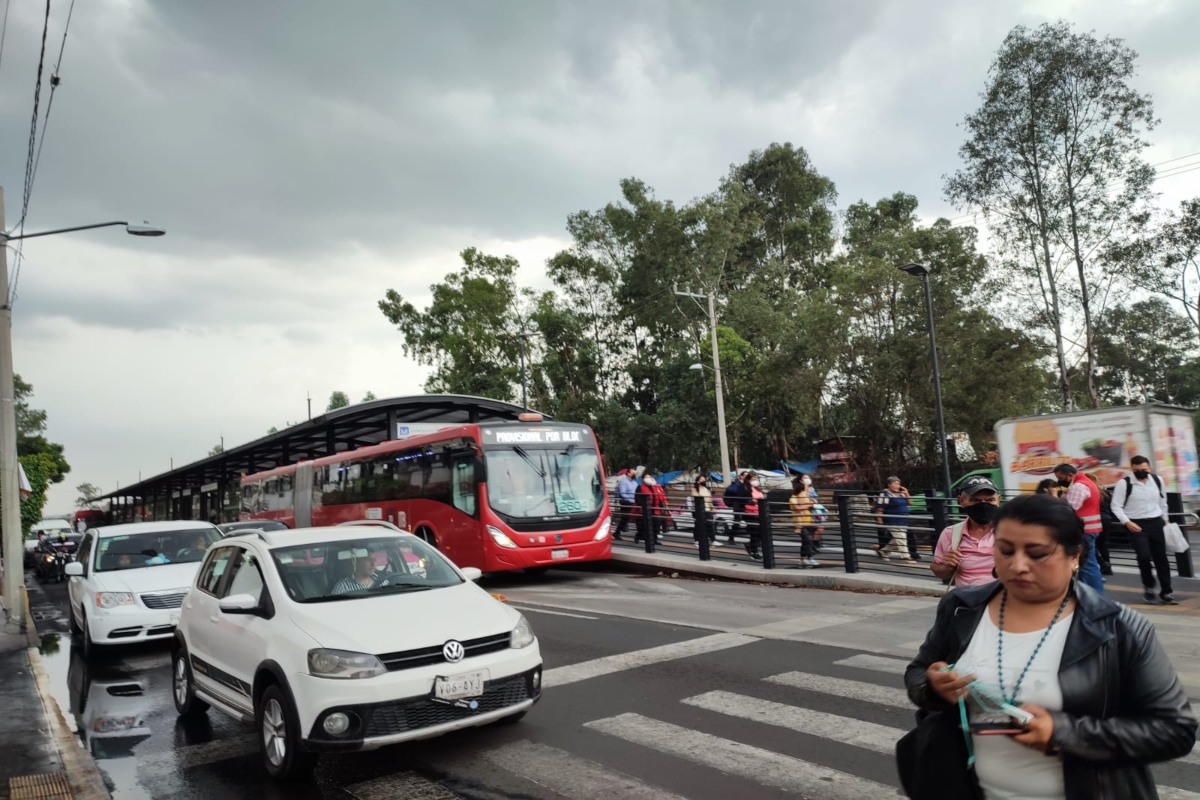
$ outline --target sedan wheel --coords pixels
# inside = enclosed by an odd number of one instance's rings
[[[197,717],[205,713],[209,707],[207,703],[195,697],[194,692],[194,682],[188,654],[185,646],[181,643],[175,650],[173,655],[172,678],[173,698],[177,712],[181,718],[188,718]]]
[[[277,769],[284,763],[287,753],[287,732],[281,704],[276,698],[270,698],[265,705],[263,712],[263,728],[264,752],[271,765]]]
[[[301,749],[299,724],[286,693],[277,685],[270,685],[264,691],[258,703],[257,718],[262,742],[263,762],[268,774],[277,779],[286,780],[304,779],[311,774],[316,762],[316,755]]]

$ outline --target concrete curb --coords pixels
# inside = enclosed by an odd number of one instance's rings
[[[940,597],[946,593],[947,588],[939,583],[913,578],[906,578],[875,573],[847,573],[843,571],[783,569],[768,570],[756,567],[713,561],[706,562],[670,555],[629,552],[613,549],[612,560],[645,569],[652,569],[692,576],[709,577],[748,582],[830,589],[852,590]]]
[[[28,660],[37,685],[46,717],[75,800],[112,800],[101,772],[90,752],[81,747],[49,689],[50,678],[42,663],[40,655],[40,637],[30,610],[28,592],[22,587],[26,609],[26,636],[30,645],[27,649]]]

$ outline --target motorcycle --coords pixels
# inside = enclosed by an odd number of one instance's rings
[[[67,577],[65,571],[66,564],[74,560],[74,556],[60,549],[55,555],[55,582],[59,583],[66,580]]]

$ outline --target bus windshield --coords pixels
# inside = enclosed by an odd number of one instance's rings
[[[497,512],[511,518],[541,519],[566,515],[593,514],[603,505],[603,490],[599,459],[596,450],[572,445],[562,450],[535,448],[526,449],[520,446],[486,451],[489,505]]]

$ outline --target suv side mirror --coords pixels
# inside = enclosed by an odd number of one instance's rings
[[[80,577],[84,575],[84,568],[83,564],[76,561],[66,563],[65,568],[65,574],[70,577]]]
[[[228,614],[257,614],[260,610],[259,599],[249,594],[238,594],[221,598],[219,602],[219,607],[222,612]]]
[[[465,567],[461,569],[463,577],[472,582],[477,581],[482,577],[482,573],[480,569],[472,567]]]

